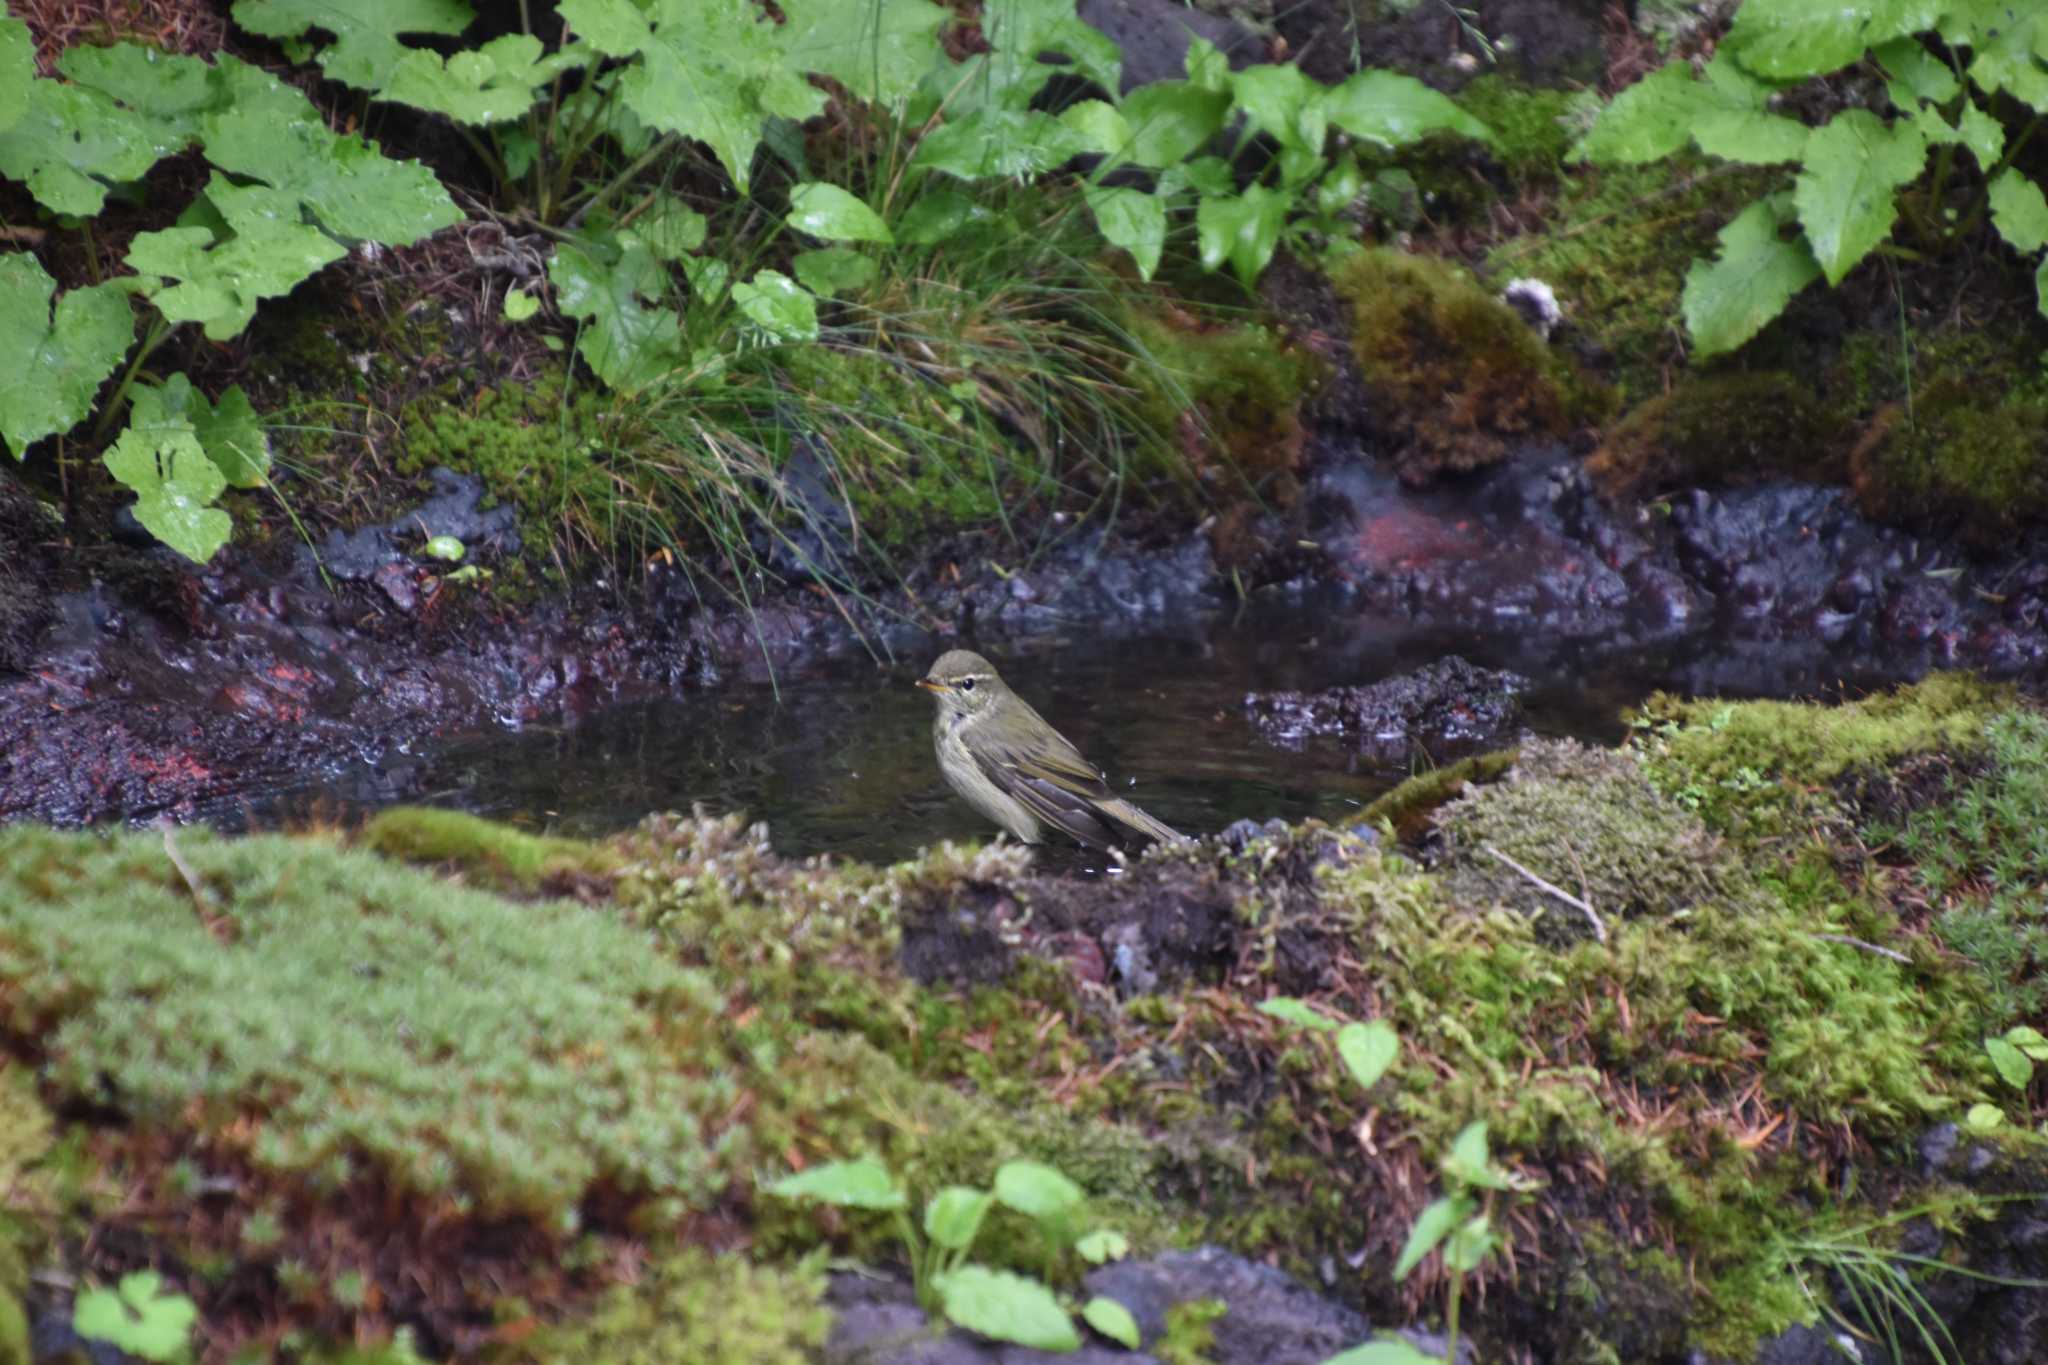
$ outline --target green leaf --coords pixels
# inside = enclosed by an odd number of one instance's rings
[[[708,219],[671,194],[659,193],[649,207],[633,223],[633,231],[657,256],[666,261],[677,262],[703,245],[708,233]]]
[[[1781,193],[1753,203],[1717,234],[1722,248],[1715,262],[1695,262],[1688,272],[1682,298],[1682,310],[1697,351],[1702,358],[1731,351],[1743,344],[1783,311],[1790,299],[1822,273],[1804,241],[1785,241],[1779,231],[1789,221],[1790,197]]]
[[[644,11],[629,0],[559,0],[555,10],[573,32],[598,51],[613,57],[627,57],[639,52],[651,37],[651,27]]]
[[[108,185],[135,180],[182,144],[176,135],[141,114],[118,106],[107,94],[79,85],[37,78],[26,89],[27,108],[0,137],[0,173],[25,183],[39,203],[54,212],[86,217],[97,214],[103,206]]]
[[[462,50],[445,59],[427,50],[409,50],[399,61],[377,97],[437,113],[468,125],[486,126],[519,118],[531,108],[546,85],[562,73],[586,65],[592,57],[592,50],[573,46],[547,55],[539,39],[525,33],[504,34],[472,50]]]
[[[1894,104],[1903,112],[1910,112],[1910,102],[1945,103],[1959,93],[1960,84],[1950,66],[1915,38],[1902,37],[1878,46],[1873,54],[1898,87],[1891,92]]]
[[[1059,121],[1069,129],[1084,152],[1097,153],[1120,160],[1132,141],[1129,124],[1115,107],[1102,100],[1082,100],[1059,112]]]
[[[793,0],[780,6],[785,16],[781,44],[796,69],[832,77],[860,100],[889,104],[908,96],[928,72],[945,59],[937,34],[950,15],[945,8],[925,0]]]
[[[332,34],[333,41],[319,52],[318,62],[329,77],[362,90],[377,91],[386,88],[411,49],[399,41],[401,34],[429,34],[450,37],[461,34],[475,18],[472,11],[460,0],[350,0],[345,5],[332,0],[236,0],[232,10],[235,21],[250,32],[276,39],[302,39],[315,30]]]
[[[1866,50],[1932,27],[1946,5],[1940,0],[1833,0],[1819,5],[1812,0],[1744,0],[1722,45],[1748,68],[1761,75],[1789,81],[1830,73],[1860,60]]]
[[[832,297],[864,288],[877,278],[878,268],[874,260],[851,248],[835,247],[798,253],[792,260],[792,268],[799,283],[813,293],[823,297]]]
[[[1328,1359],[1322,1365],[1444,1365],[1443,1357],[1427,1354],[1404,1339],[1389,1338],[1352,1348]]]
[[[1063,1352],[1077,1350],[1082,1342],[1069,1316],[1046,1285],[1013,1273],[968,1264],[934,1278],[946,1318],[958,1326],[996,1340],[1043,1350]]]
[[[428,538],[422,546],[422,553],[426,556],[448,562],[458,562],[466,556],[466,546],[460,539],[452,535],[439,535]]]
[[[537,296],[523,289],[513,288],[505,293],[502,304],[503,315],[507,321],[517,323],[531,319],[540,311],[541,303]]]
[[[1504,1188],[1504,1183],[1487,1179],[1491,1165],[1487,1135],[1487,1124],[1483,1121],[1473,1121],[1460,1130],[1447,1153],[1441,1158],[1440,1165],[1448,1177],[1459,1184]]]
[[[1085,1199],[1085,1192],[1072,1180],[1054,1168],[1034,1161],[1019,1159],[1004,1163],[996,1173],[993,1185],[994,1196],[1006,1206],[1029,1217],[1040,1220],[1057,1217],[1080,1205]]]
[[[161,387],[138,383],[133,390],[129,427],[148,435],[180,430],[192,433],[232,487],[247,489],[264,486],[271,460],[267,433],[239,384],[223,392],[217,406],[192,387],[188,377],[181,372],[172,375]]]
[[[29,108],[31,83],[36,74],[33,38],[25,22],[19,19],[0,17],[0,133],[4,133],[24,116]]]
[[[926,1233],[933,1243],[949,1250],[964,1251],[971,1246],[994,1200],[994,1196],[988,1192],[964,1186],[949,1186],[939,1191],[926,1206],[924,1220]]]
[[[671,309],[646,306],[641,300],[664,297],[668,288],[668,277],[645,244],[627,240],[614,264],[601,263],[594,251],[569,242],[558,246],[549,269],[560,313],[589,323],[579,332],[576,349],[602,381],[615,390],[631,394],[683,365],[680,316]]]
[[[345,248],[317,229],[298,221],[299,204],[292,194],[258,185],[239,188],[217,175],[209,183],[204,196],[221,215],[232,234],[222,240],[208,227],[179,227],[138,234],[131,242],[126,264],[140,273],[182,281],[152,294],[152,300],[168,321],[201,323],[209,340],[222,341],[235,336],[249,324],[259,299],[284,295],[312,274],[346,254]]]
[[[731,290],[733,299],[743,315],[764,331],[771,339],[781,342],[817,340],[819,329],[815,297],[788,276],[773,270],[760,270],[747,282],[734,283]]]
[[[1020,112],[1028,107],[1052,76],[1063,69],[1078,74],[1111,94],[1120,89],[1121,51],[1106,35],[1076,17],[1074,0],[1002,0],[983,9],[982,30],[993,50],[981,59],[984,74],[977,78],[996,104]],[[1040,58],[1053,53],[1068,59],[1065,67],[1056,67]]]
[[[2048,1039],[2039,1031],[2028,1025],[2017,1025],[2005,1031],[2004,1039],[2034,1061],[2048,1061]]]
[[[99,385],[113,372],[134,341],[133,313],[121,289],[109,283],[70,290],[54,303],[56,284],[29,252],[0,253],[0,354],[10,358],[0,369],[0,437],[18,460],[32,441],[68,430],[92,410]]]
[[[894,241],[886,224],[867,204],[845,190],[825,182],[808,182],[795,185],[790,192],[789,225],[804,233],[830,241],[861,241],[888,244]]]
[[[1767,105],[1776,88],[1756,79],[1719,52],[1705,67],[1704,80],[1694,83],[1693,139],[1704,152],[1727,160],[1768,166],[1801,158],[1811,130],[1799,121],[1769,112]]]
[[[1236,110],[1245,115],[1252,130],[1269,133],[1283,148],[1300,148],[1319,154],[1324,144],[1328,122],[1335,121],[1325,110],[1325,90],[1295,65],[1262,63],[1234,72],[1230,80]],[[1331,94],[1331,103],[1338,103],[1353,86],[1356,76]],[[1438,100],[1448,104],[1440,94],[1429,92]],[[1390,73],[1360,73],[1388,76]],[[1339,122],[1348,131],[1356,131]]]
[[[158,125],[162,141],[182,146],[197,138],[201,113],[221,102],[224,92],[213,78],[213,67],[196,57],[169,54],[131,41],[105,46],[70,47],[58,58],[58,69],[71,80],[106,95]]]
[[[203,132],[206,159],[224,171],[262,181],[303,203],[329,232],[343,238],[404,246],[462,220],[462,215],[432,172],[418,162],[390,160],[358,137],[333,134],[299,97],[307,116],[280,121],[275,111],[239,100],[232,108],[204,119]]]
[[[1232,73],[1228,58],[1213,44],[1202,38],[1195,37],[1190,39],[1184,62],[1184,70],[1189,81],[1194,85],[1204,90],[1227,93]]]
[[[2004,1115],[1996,1105],[1981,1102],[1971,1106],[1966,1112],[1963,1119],[1963,1127],[1976,1133],[1987,1133],[2001,1126],[2004,1122]]]
[[[1359,71],[1326,93],[1323,101],[1329,125],[1390,150],[1408,145],[1435,131],[1449,131],[1480,140],[1492,140],[1491,130],[1443,95],[1409,76],[1382,70]]]
[[[1601,164],[1642,164],[1669,156],[1689,142],[1698,101],[1697,84],[1686,61],[1674,61],[1660,67],[1618,93],[1601,111],[1592,128],[1570,149],[1569,158]]]
[[[1602,164],[1637,164],[1666,157],[1692,139],[1710,154],[1750,164],[1773,164],[1799,158],[1810,130],[1796,121],[1768,112],[1767,104],[1774,91],[1718,53],[1705,69],[1704,78],[1696,80],[1687,62],[1670,62],[1618,95],[1570,155]]]
[[[2004,149],[2004,129],[1997,119],[1973,102],[1966,102],[1961,109],[1958,125],[1958,131],[1965,146],[1969,147],[1981,170],[1988,171],[1998,164]]]
[[[2037,308],[2044,316],[2048,316],[2048,258],[2044,258],[2036,270]]]
[[[2033,1078],[2033,1063],[2020,1049],[2000,1036],[1984,1039],[1984,1047],[1995,1069],[2006,1083],[2016,1089],[2024,1090]]]
[[[1227,259],[1242,283],[1251,285],[1270,261],[1295,198],[1286,192],[1252,184],[1239,196],[1204,196],[1197,209],[1197,236],[1203,266],[1213,271]]]
[[[1392,1272],[1397,1282],[1406,1278],[1426,1256],[1470,1214],[1474,1206],[1471,1200],[1463,1196],[1446,1196],[1436,1200],[1424,1208],[1413,1223]]]
[[[2048,14],[2029,0],[1960,0],[1951,7],[1943,25],[1943,36],[1973,49],[1974,56],[1966,74],[1986,94],[2005,92],[2039,112],[2048,112],[2048,54]]]
[[[1364,1023],[1348,1023],[1338,1030],[1335,1041],[1338,1055],[1361,1088],[1369,1089],[1379,1081],[1399,1055],[1399,1039],[1394,1027],[1381,1019]]]
[[[1804,167],[1795,180],[1794,203],[1814,255],[1830,284],[1836,284],[1889,234],[1898,213],[1894,190],[1918,177],[1926,158],[1926,140],[1909,125],[1887,126],[1868,110],[1851,108],[1809,134]]]
[[[1177,165],[1212,139],[1223,127],[1232,100],[1226,91],[1204,89],[1184,81],[1164,81],[1141,87],[1124,98],[1119,109],[1132,137],[1124,156],[1130,161],[1155,170]]]
[[[1143,279],[1150,281],[1160,261],[1166,236],[1166,215],[1164,203],[1157,197],[1132,187],[1089,185],[1084,188],[1084,198],[1105,240],[1130,253]]]
[[[1098,1265],[1109,1261],[1121,1259],[1128,1255],[1130,1248],[1128,1240],[1120,1233],[1107,1229],[1099,1229],[1085,1235],[1076,1241],[1074,1250],[1088,1263]]]
[[[1018,111],[989,107],[947,122],[924,136],[912,157],[913,167],[942,171],[967,180],[990,178],[1029,177],[1062,164],[1087,150],[1080,136],[1054,116],[1037,111]]]
[[[112,477],[138,494],[133,513],[143,526],[170,548],[198,563],[206,563],[229,538],[233,526],[226,512],[209,506],[226,487],[226,479],[190,431],[161,430],[152,434],[129,428],[102,459]]]
[[[2008,167],[1990,183],[1988,194],[1994,225],[2006,242],[2023,255],[2028,255],[2048,244],[2048,201],[2039,185],[2014,168]]]
[[[856,1160],[832,1162],[784,1177],[765,1186],[765,1192],[782,1198],[807,1199],[835,1206],[888,1211],[907,1207],[907,1198],[881,1162],[873,1158],[861,1158]]]
[[[1315,1010],[1299,999],[1288,997],[1274,997],[1262,1001],[1257,1007],[1259,1012],[1299,1027],[1322,1031],[1335,1031],[1339,1026],[1338,1022]]]
[[[1142,1336],[1136,1319],[1125,1306],[1113,1299],[1099,1295],[1090,1299],[1082,1310],[1083,1320],[1096,1332],[1132,1351],[1138,1350],[1142,1343]]]
[[[949,239],[968,226],[992,221],[994,214],[977,199],[950,188],[929,189],[904,212],[897,225],[896,234],[900,242],[914,246],[930,246]]]
[[[1499,1243],[1489,1216],[1482,1212],[1465,1221],[1443,1244],[1443,1257],[1446,1268],[1458,1274],[1468,1274],[1478,1270]]]

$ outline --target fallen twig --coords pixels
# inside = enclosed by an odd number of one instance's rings
[[[1481,845],[1485,852],[1508,866],[1541,890],[1582,913],[1590,924],[1596,941],[1603,945],[1607,944],[1607,935],[1603,921],[1591,904],[1544,879],[1516,860],[1491,845]]]

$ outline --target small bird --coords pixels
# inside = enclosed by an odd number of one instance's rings
[[[1097,849],[1156,841],[1183,842],[1187,838],[1110,791],[1102,774],[1006,684],[986,658],[964,649],[944,653],[917,685],[933,693],[938,704],[933,733],[939,767],[950,786],[975,809],[1025,844],[1043,843],[1050,829]]]

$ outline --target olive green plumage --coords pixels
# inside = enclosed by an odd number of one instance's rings
[[[939,703],[933,737],[940,768],[950,786],[970,805],[1024,843],[1043,843],[1049,831],[1058,831],[1090,847],[1107,848],[1160,841],[1181,843],[1186,837],[1109,791],[1103,774],[1006,685],[988,660],[968,650],[953,650],[941,656],[918,685],[931,692]]]

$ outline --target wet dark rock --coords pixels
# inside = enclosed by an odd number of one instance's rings
[[[1244,704],[1253,725],[1274,744],[1297,748],[1313,735],[1336,735],[1359,749],[1399,755],[1417,751],[1436,756],[1498,744],[1521,717],[1521,697],[1532,685],[1529,679],[1511,672],[1480,668],[1454,655],[1413,672],[1365,686],[1331,688],[1317,693],[1282,691],[1249,693]]]
[[[369,579],[386,566],[409,556],[434,537],[448,536],[464,542],[466,563],[518,554],[521,545],[515,507],[509,504],[483,509],[484,486],[476,478],[439,468],[429,471],[436,492],[416,508],[387,523],[346,532],[330,531],[315,552],[306,551],[302,577],[313,583],[322,568],[330,577],[346,581]]]
[[[1115,43],[1121,54],[1121,94],[1152,83],[1183,78],[1190,37],[1199,37],[1220,49],[1234,70],[1265,59],[1264,43],[1254,31],[1230,19],[1192,8],[1175,0],[1078,0],[1075,15]]]

